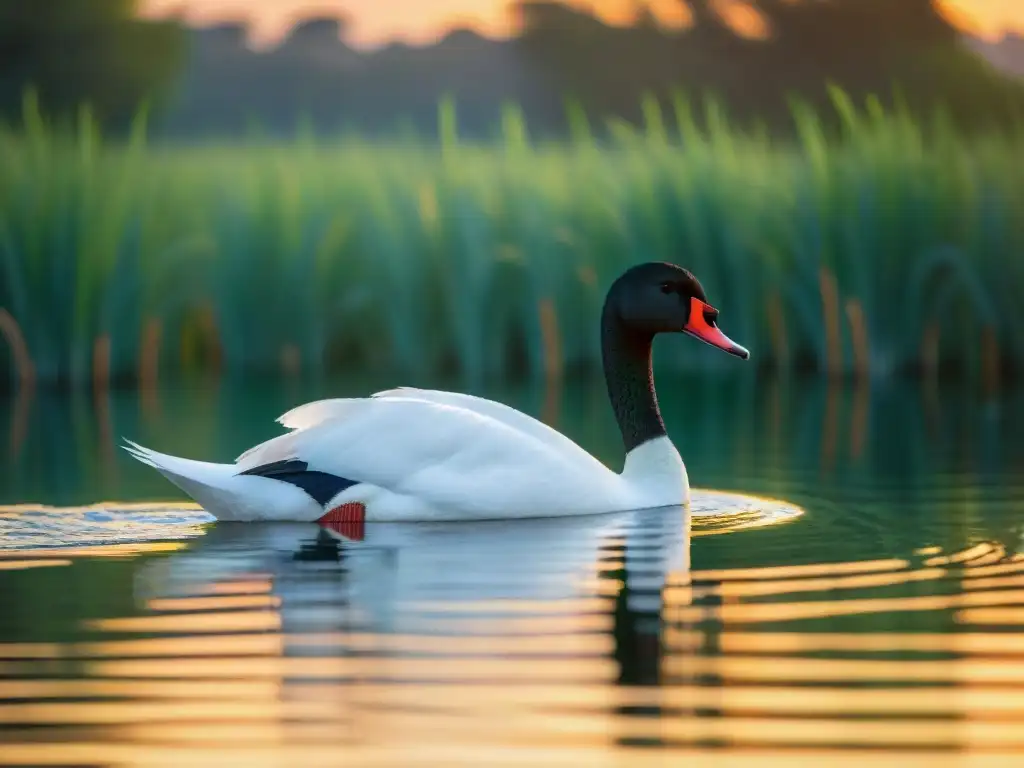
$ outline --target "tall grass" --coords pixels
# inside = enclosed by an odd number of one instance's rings
[[[877,101],[856,107],[837,91],[834,101],[844,119],[843,136],[827,136],[813,113],[795,104],[801,139],[796,146],[733,130],[713,105],[700,130],[682,98],[670,122],[648,101],[644,129],[613,124],[614,142],[598,143],[577,113],[571,140],[560,144],[536,144],[517,109],[506,109],[502,137],[487,147],[459,142],[454,105],[441,105],[442,145],[369,142],[356,137],[317,139],[305,133],[285,145],[248,141],[196,147],[148,146],[141,121],[128,143],[104,144],[86,112],[73,132],[46,126],[29,102],[24,133],[0,132],[0,302],[20,327],[40,380],[85,383],[99,339],[109,339],[111,376],[131,380],[139,376],[146,324],[162,327],[161,371],[217,362],[228,375],[278,370],[285,358],[311,371],[351,367],[393,370],[413,378],[455,369],[472,382],[517,373],[545,376],[554,332],[565,368],[600,364],[596,322],[606,286],[627,264],[658,258],[683,264],[698,274],[728,333],[749,346],[760,362],[844,375],[881,376],[942,365],[977,375],[1024,364],[1024,129],[963,141],[940,115],[928,124],[882,110]],[[724,357],[696,347],[666,364],[688,368],[720,365]],[[195,359],[181,353],[182,342],[200,335],[210,353]]]

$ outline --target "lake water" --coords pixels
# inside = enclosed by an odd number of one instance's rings
[[[312,525],[211,525],[153,470],[135,463],[116,447],[121,435],[170,453],[221,461],[278,432],[272,420],[293,405],[316,397],[366,393],[397,382],[348,380],[320,384],[197,382],[149,395],[115,394],[101,400],[36,395],[0,402],[0,504],[21,506],[0,511],[0,765],[128,766],[501,765],[643,766],[716,765],[1009,765],[1024,760],[1024,392],[985,398],[968,387],[911,384],[866,388],[761,381],[744,368],[743,375],[658,381],[667,428],[687,461],[692,486],[783,500],[786,504],[701,493],[692,508],[586,518],[441,525],[368,525],[360,541]],[[483,392],[546,419],[618,469],[621,450],[601,382],[567,384],[560,390],[503,389]]]

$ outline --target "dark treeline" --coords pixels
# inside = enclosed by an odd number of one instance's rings
[[[0,0],[0,118],[17,119],[21,116],[27,88],[36,91],[42,113],[54,117],[72,117],[85,101],[98,119],[107,124],[121,125],[137,112],[141,103],[166,99],[187,58],[187,36],[179,24],[171,22],[142,22],[135,17],[135,0]]]
[[[22,0],[0,0],[0,65],[0,106],[10,115],[20,110],[20,93],[29,81],[40,87],[45,103],[55,114],[82,97],[98,103],[100,113],[116,122],[144,95],[158,99],[162,108],[154,125],[161,135],[183,139],[258,131],[274,134],[291,133],[302,123],[322,132],[351,129],[374,136],[411,129],[424,136],[436,133],[438,102],[448,94],[457,102],[460,130],[467,136],[485,136],[498,128],[502,106],[512,101],[521,107],[534,134],[559,136],[567,129],[567,101],[574,100],[599,126],[601,117],[615,116],[633,122],[641,121],[641,94],[653,93],[666,103],[676,90],[692,99],[717,98],[740,124],[760,121],[777,130],[791,124],[790,99],[796,95],[816,106],[827,106],[829,83],[840,86],[858,101],[873,93],[888,102],[896,92],[912,110],[929,113],[940,104],[964,128],[1004,123],[1024,111],[1024,86],[996,72],[937,11],[932,0],[750,0],[767,21],[768,37],[756,40],[740,35],[716,13],[713,0],[684,0],[694,22],[684,29],[664,28],[640,1],[630,27],[609,26],[585,12],[554,2],[515,3],[521,32],[513,40],[495,41],[458,29],[430,46],[392,45],[364,52],[347,44],[344,22],[319,17],[299,24],[278,48],[257,52],[246,46],[246,29],[238,24],[175,32],[174,25],[135,22],[130,0],[50,0],[49,13],[31,12]]]

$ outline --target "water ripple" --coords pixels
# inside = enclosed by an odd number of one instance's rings
[[[9,740],[0,764],[123,762],[153,766],[239,760],[330,765],[331,749],[353,764],[404,765],[630,764],[724,764],[723,747],[738,748],[744,759],[793,765],[946,764],[937,749],[949,750],[958,765],[973,764],[972,750],[1001,765],[1024,749],[1024,645],[999,628],[1024,626],[1024,557],[992,541],[951,552],[928,546],[906,558],[726,569],[692,569],[668,556],[684,516],[661,514],[538,529],[534,520],[501,527],[512,555],[482,565],[468,546],[477,534],[446,524],[427,534],[441,559],[424,570],[410,538],[381,563],[377,546],[283,526],[221,526],[188,550],[139,563],[132,614],[84,620],[74,642],[0,642],[0,724]],[[568,535],[567,552],[591,536],[596,558],[576,560],[573,587],[545,595],[535,589],[553,569],[521,569],[531,532]],[[456,590],[441,564],[470,582],[492,573],[473,593]],[[851,615],[876,619],[853,627],[819,623]],[[658,601],[629,605],[629,596],[644,593]],[[910,619],[923,613],[932,618],[916,627]]]
[[[590,517],[468,523],[370,525],[362,538],[301,523],[208,525],[197,511],[183,523],[169,507],[135,509],[148,525],[204,529],[175,551],[123,560],[124,578],[114,582],[74,548],[7,552],[0,563],[63,562],[63,586],[106,598],[59,631],[0,642],[0,765],[291,763],[306,765],[677,765],[929,765],[1016,764],[1024,750],[1024,558],[1013,541],[982,540],[950,550],[932,542],[903,553],[825,562],[810,555],[798,562],[694,568],[690,555],[692,535],[730,533],[750,523],[754,533],[706,538],[697,547],[736,541],[755,549],[768,535],[796,533],[801,525],[767,530],[768,523],[798,519],[798,508],[782,503],[703,491],[692,506]],[[112,509],[94,508],[78,517],[100,527],[111,525]]]
[[[88,506],[56,507],[37,505],[0,506],[0,551],[45,547],[75,547],[185,539],[203,535],[214,518],[197,506],[190,504],[151,504],[107,502]],[[691,507],[697,535],[716,533],[788,522],[803,513],[799,507],[781,501],[734,493],[694,489],[692,496]]]
[[[169,504],[109,503],[72,507],[54,507],[39,505],[0,506],[0,551],[40,548],[97,546],[151,541],[185,539],[202,535],[213,518],[195,505]]]

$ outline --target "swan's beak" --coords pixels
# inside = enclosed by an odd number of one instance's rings
[[[747,349],[728,338],[716,325],[718,311],[696,298],[691,297],[691,306],[689,320],[684,328],[684,332],[710,345],[714,346],[740,358],[746,360],[750,355]]]

